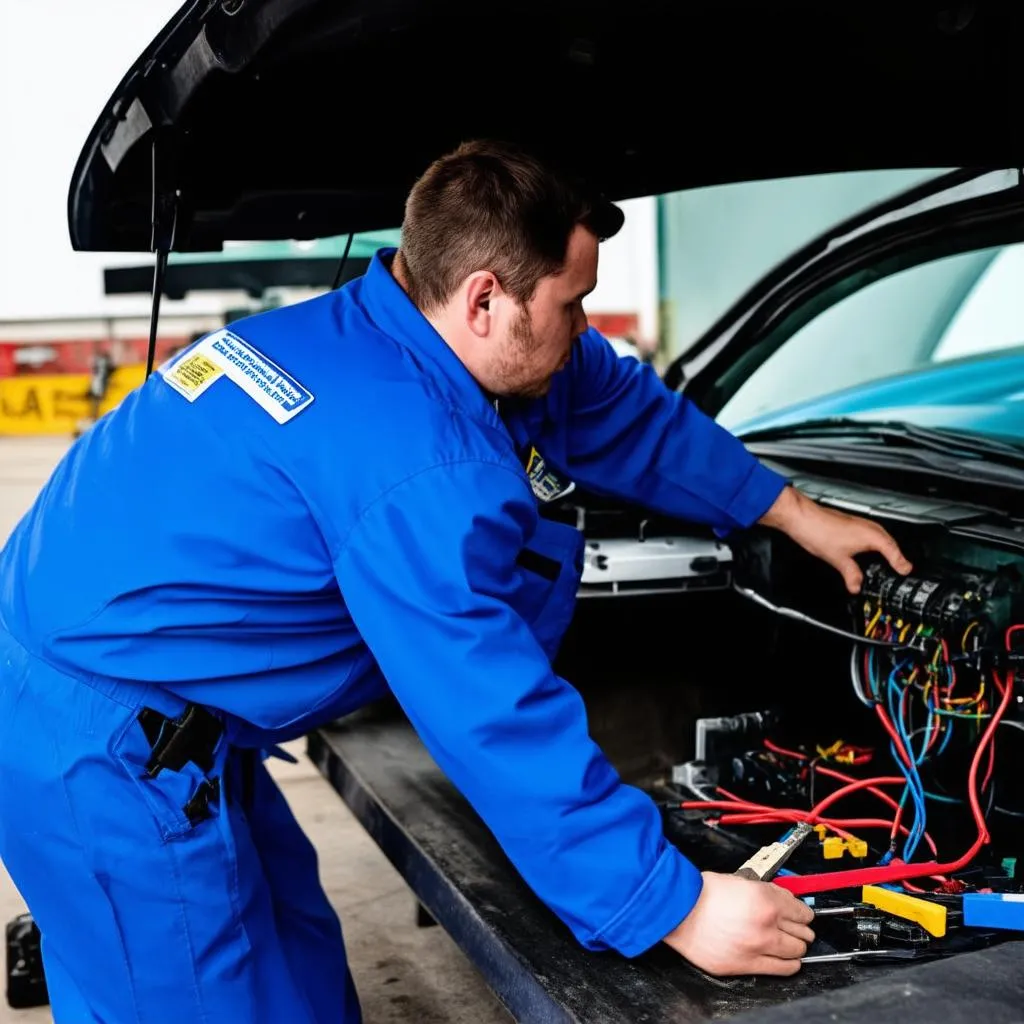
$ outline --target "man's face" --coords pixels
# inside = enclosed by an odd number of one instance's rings
[[[549,389],[553,375],[563,368],[569,360],[574,340],[586,329],[587,324],[582,301],[597,285],[598,239],[586,229],[577,225],[569,240],[564,268],[560,273],[541,278],[531,299],[513,315],[496,350],[496,360],[492,373],[495,393],[530,398],[542,397]]]

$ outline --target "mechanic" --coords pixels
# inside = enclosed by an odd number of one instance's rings
[[[537,513],[572,483],[729,533],[760,523],[782,531],[860,588],[855,553],[879,552],[901,573],[911,566],[880,526],[819,507],[750,455],[742,443],[587,326],[583,301],[596,285],[599,242],[620,230],[623,213],[582,184],[510,145],[475,141],[433,163],[408,195],[399,251],[380,250],[363,277],[315,299],[245,318],[196,342],[165,365],[71,447],[0,555],[0,854],[40,928],[54,1020],[355,1022],[360,1012],[338,921],[319,883],[316,856],[263,763],[275,745],[392,693],[434,758],[483,818],[526,881],[585,947],[633,957],[663,941],[709,973],[793,974],[811,936],[809,908],[776,886],[700,871],[666,841],[654,802],[621,780],[591,739],[581,697],[551,666],[572,612],[581,569],[582,535]]]

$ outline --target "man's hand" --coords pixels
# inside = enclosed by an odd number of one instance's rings
[[[876,552],[882,555],[897,573],[906,574],[913,568],[891,535],[879,525],[871,521],[822,507],[791,486],[787,486],[759,523],[779,529],[810,553],[833,567],[841,574],[850,593],[859,594],[863,575],[853,556],[860,553]]]
[[[712,975],[791,975],[798,972],[809,944],[815,940],[809,925],[815,915],[807,905],[786,891],[770,883],[754,881],[731,875],[703,872],[703,891],[685,920],[663,940],[691,963]]]

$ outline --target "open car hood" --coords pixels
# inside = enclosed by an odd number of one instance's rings
[[[1020,166],[1024,161],[1017,67],[1024,37],[1022,5],[934,2],[900,6],[883,0],[749,3],[738,0],[632,0],[628,4],[583,0],[516,0],[484,5],[452,0],[189,0],[130,69],[94,125],[75,169],[69,195],[69,226],[73,248],[98,251],[217,250],[227,240],[305,239],[399,226],[407,189],[430,160],[470,136],[502,137],[528,143],[589,173],[615,200],[722,182],[819,172],[898,167]]]

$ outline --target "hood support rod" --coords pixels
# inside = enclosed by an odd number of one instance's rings
[[[152,290],[151,311],[146,373],[147,380],[152,373],[154,366],[159,315],[164,278],[166,270],[168,253],[166,249],[161,248],[156,251],[156,258]]]
[[[165,158],[169,157],[168,147],[159,134],[153,141],[152,154],[152,185],[151,250],[156,254],[152,290],[150,327],[147,357],[146,379],[150,376],[154,367],[160,308],[169,253],[174,246],[177,223],[179,192],[171,183],[173,161]]]

